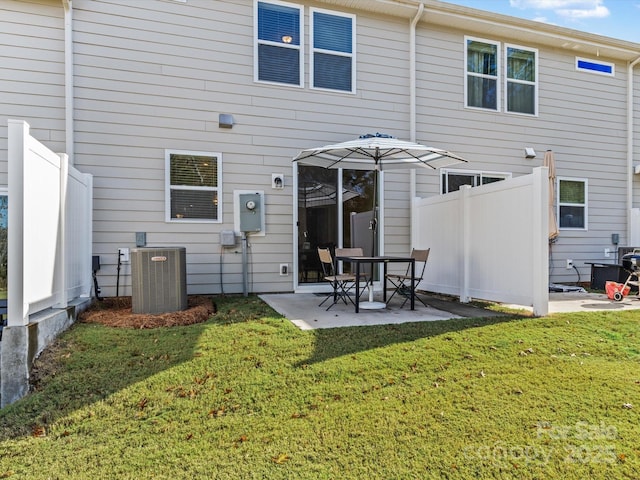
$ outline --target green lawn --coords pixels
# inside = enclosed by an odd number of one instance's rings
[[[87,324],[77,324],[37,361],[35,392],[0,412],[0,478],[39,479],[476,479],[484,478],[552,479],[640,479],[640,365],[639,312],[595,312],[536,318],[511,317],[455,320],[386,326],[300,331],[254,297],[216,297],[219,313],[202,325],[151,330],[125,330]]]

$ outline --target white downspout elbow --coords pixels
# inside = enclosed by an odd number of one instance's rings
[[[74,150],[74,96],[73,53],[73,13],[72,0],[62,0],[64,11],[64,48],[65,70],[65,152],[68,156],[70,165],[74,165],[75,161]]]
[[[634,98],[634,87],[633,83],[634,77],[633,72],[634,68],[640,61],[640,56],[632,62],[628,62],[627,75],[627,221],[626,236],[628,245],[632,244],[632,222],[633,194],[634,164],[633,166],[634,136],[634,110],[633,106]]]
[[[417,107],[416,104],[417,100],[416,87],[416,31],[417,25],[424,11],[424,4],[420,3],[416,14],[412,20],[410,26],[410,67],[409,71],[410,83],[410,141],[416,142]],[[415,224],[414,213],[415,215],[414,203],[416,196],[416,170],[411,168],[410,173],[410,233],[409,231],[412,248],[415,244],[413,237],[413,225]]]

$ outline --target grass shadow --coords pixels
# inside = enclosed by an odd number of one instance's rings
[[[438,336],[463,330],[496,324],[521,320],[525,317],[515,315],[505,316],[507,315],[470,318],[459,318],[442,320],[371,326],[346,327],[319,329],[313,331],[315,338],[315,346],[312,356],[300,362],[296,366],[302,366],[322,362],[338,357],[396,344],[410,342],[420,339]]]
[[[271,313],[271,309],[256,297],[214,296],[214,314],[201,324],[185,320],[189,324],[155,328],[116,328],[97,323],[77,322],[47,347],[35,361],[30,373],[30,393],[22,399],[0,410],[0,441],[33,435],[39,436],[48,426],[82,408],[100,401],[107,401],[110,396],[132,385],[150,378],[157,374],[192,360],[201,355],[202,339],[210,327],[255,320]]]
[[[96,324],[76,323],[48,347],[35,361],[30,376],[30,393],[22,399],[0,410],[0,441],[37,434],[49,425],[83,407],[106,399],[111,395],[131,385],[192,359],[199,339],[209,322],[189,326],[148,329],[114,328]]]

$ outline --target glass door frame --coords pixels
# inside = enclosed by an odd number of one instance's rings
[[[308,283],[299,283],[299,243],[298,239],[299,231],[299,212],[298,203],[299,199],[298,176],[298,163],[294,161],[292,174],[293,182],[293,194],[292,198],[293,210],[292,235],[293,259],[293,285],[294,293],[317,293],[330,292],[331,288],[328,282]],[[378,221],[377,225],[378,245],[378,255],[384,255],[384,189],[380,186],[384,185],[384,172],[379,172],[377,189],[378,195]],[[344,230],[343,226],[344,216],[343,208],[339,207],[337,215],[337,226],[338,240],[337,247],[342,249],[344,238]],[[343,206],[343,180],[342,169],[336,169],[337,173],[337,206]],[[379,280],[374,283],[374,289],[378,291],[383,283]],[[379,279],[383,268],[379,263],[378,277]]]

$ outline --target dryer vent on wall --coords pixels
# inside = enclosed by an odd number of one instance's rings
[[[186,279],[186,247],[159,247],[151,248],[131,248],[132,290],[132,313],[149,313],[154,314],[185,310],[187,306]]]

